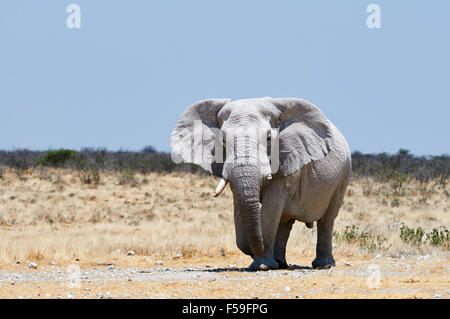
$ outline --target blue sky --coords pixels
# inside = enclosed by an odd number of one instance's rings
[[[394,153],[403,147],[418,155],[437,155],[449,152],[450,82],[450,1],[354,1],[320,1],[202,0],[179,1],[47,0],[35,1],[1,0],[0,8],[0,149],[27,148],[31,149],[99,147],[136,150],[151,144],[159,150],[169,151],[169,135],[179,116],[187,106],[200,99],[215,97],[239,98],[268,96],[277,97],[302,97],[316,104],[345,135],[353,151]],[[81,6],[81,29],[69,29],[66,25],[66,8],[71,2]],[[381,6],[381,29],[368,29],[366,7],[373,2]]]

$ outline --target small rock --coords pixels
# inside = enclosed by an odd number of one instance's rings
[[[429,255],[423,255],[425,256],[420,256],[416,259],[423,260],[427,260],[431,258],[431,256]]]
[[[290,292],[291,290],[292,289],[288,286],[287,285],[284,289],[285,292]]]
[[[177,253],[174,258],[179,259],[177,258],[182,258],[183,256],[183,254],[179,253]]]
[[[226,256],[226,253],[224,248],[221,248],[221,256]]]
[[[228,267],[233,269],[237,267],[236,266],[235,264],[231,264],[229,265],[228,266]]]
[[[157,260],[156,263],[156,265],[162,265],[163,263],[163,261],[159,260]]]
[[[378,254],[374,257],[377,259],[380,259],[382,256],[382,254]]]
[[[206,268],[210,268],[213,266],[210,264],[206,264],[205,266]]]
[[[34,269],[36,269],[38,266],[38,264],[32,262],[30,263],[29,263],[28,267]]]
[[[46,297],[51,297],[51,294],[45,294]]]
[[[112,270],[116,268],[115,267],[114,265],[110,265],[108,268],[108,270]]]
[[[103,298],[103,294],[101,293],[97,293],[97,297],[101,299]]]
[[[108,290],[106,293],[106,297],[108,298],[112,298],[112,296],[110,292]]]
[[[67,298],[69,299],[73,299],[74,298],[73,295],[69,294],[67,294]]]
[[[354,265],[353,264],[349,262],[345,262],[345,265],[350,267],[354,267]]]
[[[441,295],[437,294],[435,294],[434,297],[436,299],[440,299],[441,297]]]
[[[133,251],[131,250],[127,252],[126,255],[129,256],[133,256],[137,254]]]
[[[55,265],[58,264],[54,261],[51,261],[50,264],[51,265]]]

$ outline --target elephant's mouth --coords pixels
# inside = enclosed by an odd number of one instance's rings
[[[228,181],[223,178],[222,178],[219,183],[214,192],[213,197],[217,197],[221,194],[228,184]],[[268,180],[270,180],[272,179],[272,175],[270,174],[264,177]]]

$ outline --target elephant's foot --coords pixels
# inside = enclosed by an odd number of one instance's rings
[[[259,257],[255,257],[253,262],[252,263],[249,267],[250,270],[257,271],[265,271],[273,269],[277,269],[279,268],[279,264],[277,262],[273,257],[267,258]]]
[[[318,256],[312,263],[313,268],[318,269],[328,269],[335,265],[335,261],[332,255],[328,256]]]
[[[279,266],[279,269],[287,269],[289,266],[285,258],[279,258],[275,257],[275,259]]]

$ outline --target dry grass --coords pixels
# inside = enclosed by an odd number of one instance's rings
[[[126,177],[121,173],[100,173],[100,181],[87,184],[79,171],[42,168],[18,173],[2,167],[0,178],[0,267],[5,268],[13,267],[17,262],[33,261],[41,263],[55,261],[60,264],[68,264],[78,259],[89,263],[120,258],[130,249],[142,256],[173,256],[178,253],[194,258],[219,256],[222,247],[229,254],[240,254],[235,244],[231,193],[228,187],[218,200],[211,197],[217,182],[216,178],[183,173],[135,175]],[[358,179],[350,184],[345,200],[334,229],[342,235],[347,225],[357,225],[360,231],[383,236],[388,239],[374,251],[361,248],[359,244],[337,239],[335,250],[336,259],[352,256],[364,256],[379,253],[391,256],[429,254],[440,258],[448,256],[448,250],[426,244],[418,247],[403,243],[399,236],[399,228],[403,222],[410,227],[420,226],[428,230],[442,225],[450,229],[448,187],[436,181],[421,184],[415,181],[394,181],[384,184],[368,179]],[[295,223],[288,246],[288,262],[290,255],[301,255],[313,258],[315,253],[315,228],[310,230],[300,223]]]

